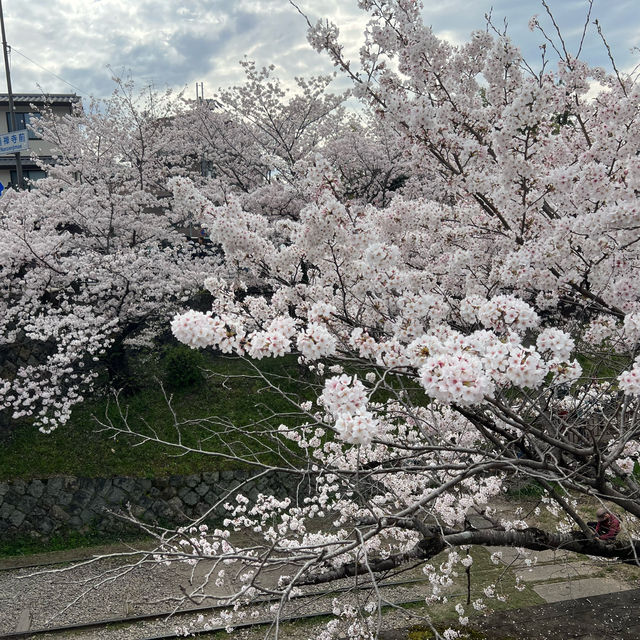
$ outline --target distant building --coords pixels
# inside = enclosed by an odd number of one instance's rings
[[[27,129],[27,125],[33,122],[32,118],[37,117],[40,108],[45,105],[50,106],[55,114],[62,115],[72,113],[74,105],[80,101],[80,97],[75,94],[24,94],[14,93],[13,97],[16,120],[16,130]],[[37,133],[30,131],[29,136],[30,152],[21,152],[23,179],[36,180],[47,175],[30,158],[30,153],[33,153],[46,162],[52,162],[53,146],[38,137]],[[0,181],[4,187],[12,186],[17,183],[17,178],[15,164],[15,154],[0,156]],[[9,132],[11,128],[8,94],[0,92],[0,135]]]

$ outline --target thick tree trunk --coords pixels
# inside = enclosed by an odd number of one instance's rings
[[[138,328],[138,324],[131,324],[118,336],[109,350],[106,357],[105,362],[109,376],[109,383],[114,388],[123,390],[127,394],[131,394],[137,392],[140,388],[139,382],[136,378],[131,369],[130,355],[124,341]]]
[[[640,540],[622,539],[611,542],[603,542],[596,539],[587,539],[582,532],[570,532],[566,534],[550,532],[535,528],[529,528],[521,531],[502,531],[489,529],[465,531],[444,536],[444,544],[453,546],[466,545],[497,546],[519,547],[538,551],[552,549],[570,551],[581,554],[605,558],[617,558],[629,564],[640,565]]]
[[[366,574],[370,571],[376,573],[385,572],[411,561],[420,560],[428,560],[447,548],[465,545],[519,547],[536,551],[555,549],[609,559],[616,558],[625,563],[640,566],[640,540],[622,539],[607,543],[594,539],[586,539],[582,532],[572,532],[565,534],[550,532],[535,528],[529,528],[524,530],[503,531],[490,529],[461,531],[444,535],[435,532],[432,538],[424,538],[409,551],[401,554],[395,554],[383,559],[370,559],[367,564],[352,562],[320,572],[313,572],[296,581],[296,585],[321,584],[348,577]]]

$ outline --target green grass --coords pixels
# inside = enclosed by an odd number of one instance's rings
[[[617,354],[613,349],[592,354],[584,353],[577,353],[575,357],[583,368],[583,378],[614,379],[631,364],[631,358],[625,354]]]
[[[120,533],[82,532],[71,530],[58,532],[47,538],[36,538],[29,536],[18,536],[5,538],[0,541],[0,557],[28,556],[35,554],[47,553],[119,543],[131,542],[140,540],[140,533]]]
[[[225,460],[200,454],[179,455],[180,451],[151,442],[138,446],[132,446],[136,442],[131,436],[119,435],[114,438],[106,432],[100,433],[94,416],[103,419],[107,415],[117,424],[121,422],[112,397],[106,394],[76,407],[69,423],[46,436],[29,424],[23,423],[15,426],[9,438],[2,443],[3,454],[0,460],[0,480],[40,478],[55,475],[71,475],[91,477],[125,476],[157,477],[242,467],[237,460]],[[230,437],[220,426],[212,425],[207,430],[192,423],[181,428],[184,443],[194,447],[232,454],[254,453],[261,461],[274,462],[276,457],[263,446],[266,441],[251,425],[257,418],[269,416],[270,412],[286,412],[292,407],[279,395],[265,388],[264,382],[256,377],[251,365],[237,358],[209,357],[207,367],[218,374],[193,387],[172,391],[172,405],[180,420],[196,420],[213,416],[223,417],[237,425],[246,426],[243,433],[237,433]],[[128,397],[121,397],[120,404],[127,407],[132,428],[149,431],[144,421],[163,437],[175,441],[176,433],[172,416],[160,387],[148,373],[142,390]],[[257,364],[263,372],[284,377],[281,386],[290,393],[299,393],[304,389],[300,382],[301,374],[295,358],[282,358],[275,360],[264,360]],[[248,375],[254,378],[237,377]]]
[[[517,608],[541,604],[546,602],[531,588],[525,583],[522,591],[515,589],[516,580],[513,571],[508,569],[501,563],[494,565],[490,559],[490,552],[482,547],[473,547],[470,552],[474,560],[471,569],[471,599],[483,598],[487,606],[493,610],[499,610]],[[466,605],[466,574],[458,569],[458,575],[451,588],[453,593],[446,604],[437,604],[429,607],[429,614],[435,622],[451,619],[455,614],[455,605],[461,603],[472,621],[475,610],[471,607]],[[497,593],[506,596],[506,602],[495,599],[489,599],[483,596],[483,588],[493,584]],[[446,553],[432,559],[430,563],[436,566],[446,559]]]

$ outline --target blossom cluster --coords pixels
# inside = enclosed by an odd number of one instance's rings
[[[462,405],[477,404],[482,402],[486,396],[492,396],[495,388],[494,383],[483,369],[480,361],[477,357],[460,354],[446,355],[428,357],[420,370],[421,383],[429,395],[438,400],[446,402],[456,402]]]
[[[622,390],[629,394],[637,396],[640,395],[640,358],[636,358],[631,369],[625,371],[618,376],[619,385]]]

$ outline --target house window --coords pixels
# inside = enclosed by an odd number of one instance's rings
[[[28,180],[33,183],[40,179],[46,177],[46,172],[41,170],[23,170],[23,178],[25,182]],[[10,186],[17,185],[17,173],[14,169],[10,171],[11,179]],[[30,188],[35,185],[26,183],[26,187]]]
[[[39,114],[35,113],[28,113],[15,113],[16,130],[28,129],[28,125],[37,126],[37,121]],[[12,132],[11,115],[8,111],[6,114],[7,122],[7,130]],[[39,135],[33,131],[29,130],[29,139],[40,139]]]

